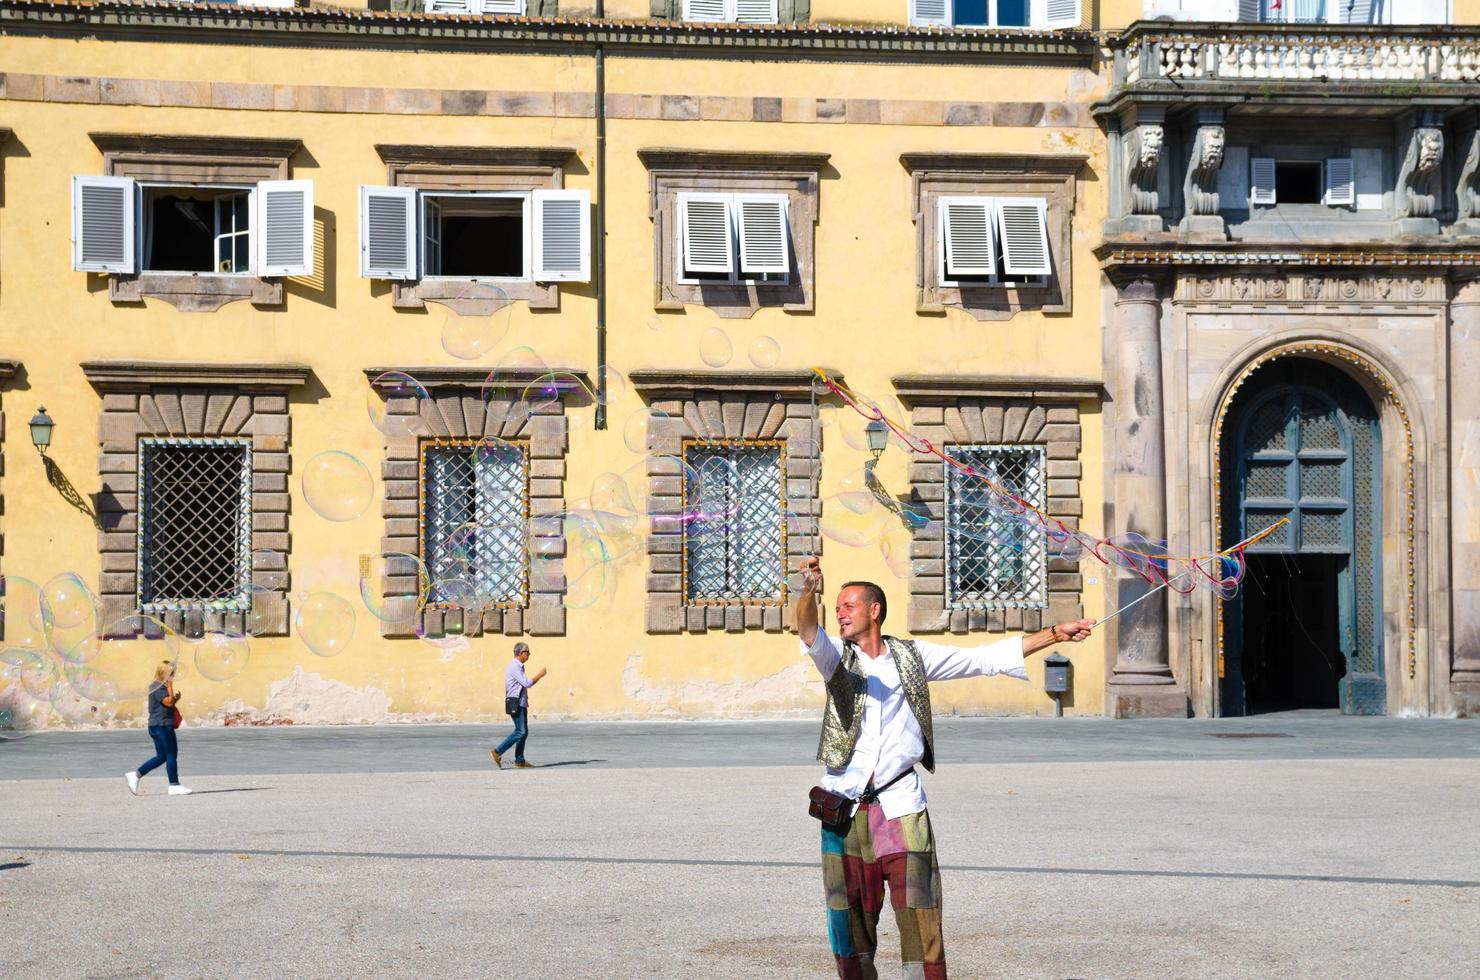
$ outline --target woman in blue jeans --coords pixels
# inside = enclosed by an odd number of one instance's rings
[[[156,668],[154,680],[148,691],[148,732],[155,746],[156,754],[136,770],[124,775],[131,793],[137,796],[140,778],[163,763],[169,783],[168,795],[188,795],[193,791],[178,784],[177,742],[173,716],[175,706],[180,696],[173,686],[175,667],[172,661],[164,661]]]

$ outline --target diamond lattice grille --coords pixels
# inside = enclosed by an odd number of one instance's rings
[[[984,481],[947,465],[947,603],[956,608],[1046,607],[1046,560],[1044,536],[1031,530],[1024,522],[1002,513],[992,502],[993,492]],[[958,446],[948,448],[948,456],[971,467],[992,483],[1042,509],[1046,498],[1046,458],[1042,446]]]
[[[146,607],[184,608],[239,597],[250,579],[251,500],[249,451],[245,444],[224,442],[146,441],[141,444],[141,493],[140,602]]]
[[[778,445],[708,443],[685,448],[685,461],[689,468],[685,488],[684,540],[687,599],[729,602],[783,599],[785,548],[785,516],[782,505],[782,452]]]
[[[424,556],[432,581],[431,602],[438,605],[477,608],[523,606],[526,595],[527,480],[524,450],[511,445],[459,444],[424,447]]]

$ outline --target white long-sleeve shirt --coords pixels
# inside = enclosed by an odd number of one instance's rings
[[[827,767],[822,784],[828,790],[857,800],[872,779],[878,787],[921,761],[924,753],[923,733],[905,697],[893,656],[887,648],[877,659],[860,652],[858,662],[867,679],[867,695],[857,743],[846,768]],[[966,648],[953,647],[915,640],[928,682],[1003,674],[1027,681],[1021,635],[981,646]],[[918,773],[911,773],[883,791],[878,798],[886,819],[923,811],[927,802]],[[824,681],[830,680],[842,659],[843,644],[819,627],[815,641],[801,650],[812,658]]]

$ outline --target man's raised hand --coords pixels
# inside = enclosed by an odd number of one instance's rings
[[[820,586],[821,578],[820,561],[816,556],[806,558],[801,566],[802,582],[802,593],[806,596],[811,596],[816,594]]]

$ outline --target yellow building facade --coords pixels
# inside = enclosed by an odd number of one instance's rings
[[[817,366],[919,437],[1032,496],[1046,513],[1099,535],[1105,501],[1101,328],[1111,302],[1095,251],[1108,210],[1106,136],[1090,111],[1112,83],[1099,35],[1063,23],[1114,31],[1142,17],[1140,4],[1023,12],[1035,26],[986,30],[924,25],[910,0],[782,2],[776,26],[684,22],[679,4],[611,0],[601,11],[518,5],[530,18],[312,7],[2,3],[0,354],[6,361],[3,493],[7,711],[15,728],[140,722],[140,694],[159,659],[179,657],[187,721],[200,724],[490,720],[502,715],[502,672],[517,639],[550,671],[532,706],[543,718],[741,717],[815,713],[822,688],[790,631],[789,588],[797,561],[820,550],[830,593],[847,578],[883,583],[893,629],[964,645],[1107,609],[1104,565],[1058,560],[1011,542],[1020,523],[986,513],[940,459],[894,437],[874,463],[865,418],[818,381]],[[935,694],[938,713],[1052,713],[1038,659],[1026,684],[999,677],[943,686]],[[1073,649],[1067,713],[1105,712],[1109,653],[1097,638]],[[55,426],[43,459],[31,446],[27,423],[42,407]],[[997,530],[952,537],[962,513]]]

